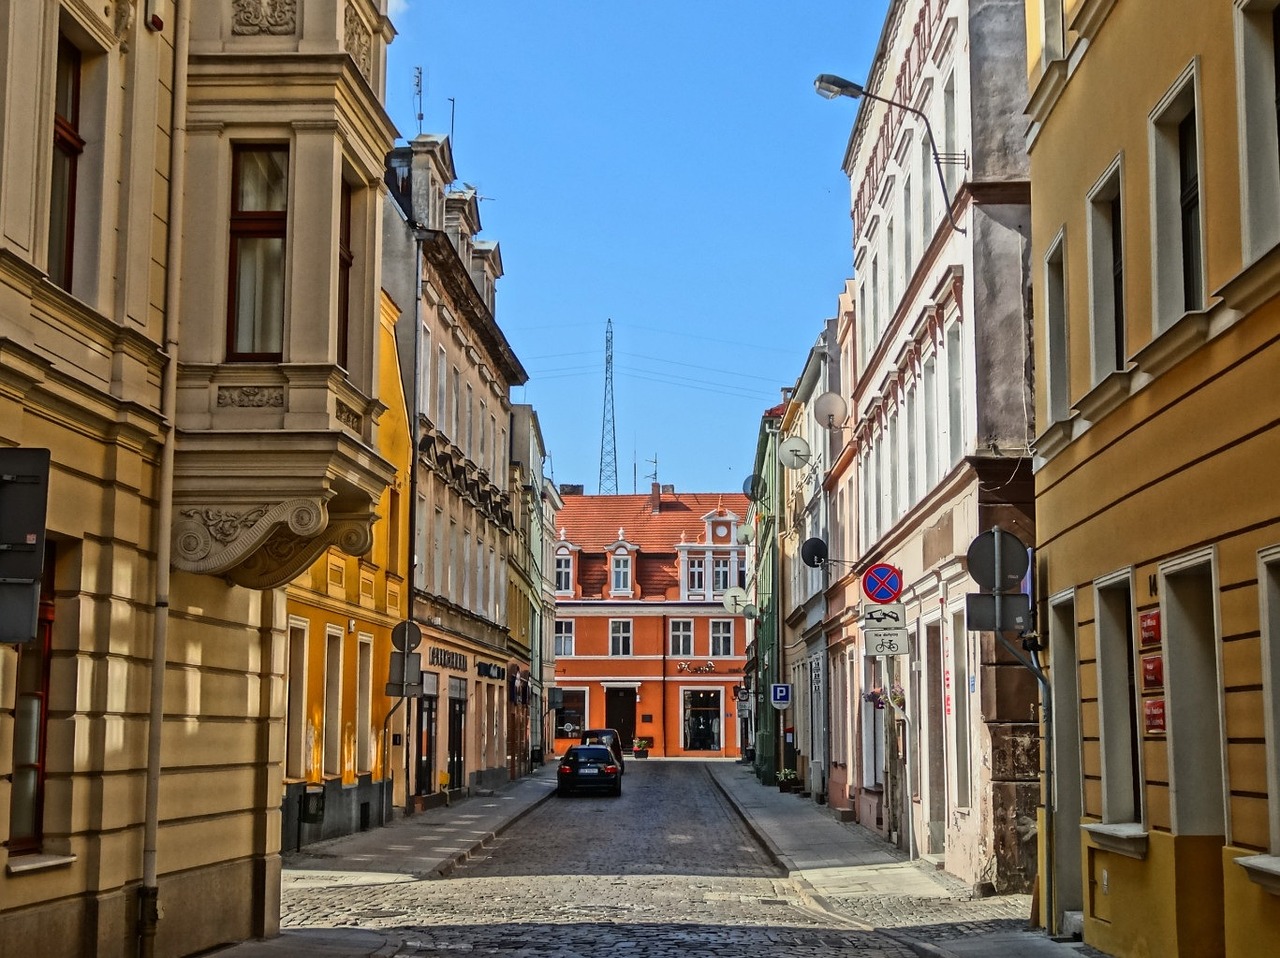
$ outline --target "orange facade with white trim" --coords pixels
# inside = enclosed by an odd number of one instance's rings
[[[742,593],[747,565],[738,532],[746,514],[747,498],[739,493],[676,493],[671,486],[655,486],[649,495],[586,496],[566,486],[555,552],[556,622],[555,626],[556,682],[561,704],[551,712],[557,754],[578,740],[584,729],[616,728],[626,747],[648,747],[650,756],[740,757],[742,722],[746,721],[734,694],[743,686],[751,611]]]

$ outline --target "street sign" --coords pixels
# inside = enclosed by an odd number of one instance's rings
[[[403,620],[393,627],[391,635],[393,648],[401,652],[412,652],[417,649],[422,639],[421,628],[414,622],[410,620]]]
[[[892,603],[879,603],[862,608],[862,620],[864,628],[897,629],[905,628],[906,624],[905,605],[899,602]]]
[[[905,655],[909,652],[908,635],[907,629],[902,628],[868,628],[863,630],[864,642],[864,654],[868,656],[889,655]]]
[[[886,563],[878,563],[868,568],[862,578],[863,591],[870,601],[881,604],[896,602],[902,593],[903,583],[901,570]]]
[[[986,591],[1014,591],[1020,587],[1029,567],[1029,557],[1026,545],[1015,535],[999,528],[995,528],[979,534],[972,542],[967,552],[968,572]]]
[[[968,631],[1023,632],[1030,627],[1031,602],[1028,595],[1021,593],[969,593],[966,597],[966,627]],[[997,616],[997,599],[999,599],[999,613]]]
[[[783,710],[790,706],[791,702],[791,684],[772,684],[770,699],[772,705],[779,710]]]

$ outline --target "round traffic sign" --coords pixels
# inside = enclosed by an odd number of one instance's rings
[[[966,555],[969,575],[986,590],[1000,592],[1018,588],[1029,568],[1029,557],[1027,547],[1016,535],[997,527],[979,534],[971,543]],[[999,561],[999,581],[997,581],[997,557]]]
[[[900,569],[886,563],[877,563],[866,570],[861,579],[864,593],[870,601],[883,604],[897,601],[902,592],[903,586],[902,573]]]
[[[420,645],[422,637],[421,628],[414,622],[410,620],[404,620],[393,627],[391,637],[393,646],[397,651],[406,652],[412,652]]]

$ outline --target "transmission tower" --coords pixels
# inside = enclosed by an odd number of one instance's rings
[[[602,431],[599,479],[599,494],[618,495],[615,427],[614,416],[613,365],[613,339],[612,322],[609,318],[606,327],[605,350],[605,372]]]

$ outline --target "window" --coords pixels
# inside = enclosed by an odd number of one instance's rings
[[[931,138],[921,136],[920,172],[922,219],[924,230],[922,245],[927,248],[936,231],[937,226],[933,204],[933,184],[936,178],[933,156],[933,144]]]
[[[575,622],[571,620],[565,620],[557,619],[554,623],[554,655],[558,657],[575,655]]]
[[[700,593],[704,591],[705,586],[704,569],[704,560],[700,558],[691,558],[688,560],[687,583],[687,591]]]
[[[1104,823],[1134,823],[1143,820],[1143,785],[1140,760],[1138,694],[1135,678],[1134,624],[1130,582],[1127,574],[1097,585],[1097,657],[1096,661],[1102,784],[1102,819]],[[1096,810],[1086,808],[1086,814],[1096,814]]]
[[[580,731],[585,728],[586,716],[586,689],[562,689],[561,705],[555,709],[555,737],[571,737],[576,738]]]
[[[712,592],[722,592],[730,588],[730,563],[728,558],[716,557],[712,559]]]
[[[917,434],[917,392],[916,385],[913,381],[907,388],[905,403],[905,438],[906,476],[907,488],[906,495],[908,508],[917,502],[920,494],[919,483],[919,473],[917,461],[917,450],[919,442]]]
[[[612,592],[631,592],[631,560],[629,555],[620,549],[614,556],[612,562]]]
[[[922,363],[922,383],[923,395],[921,399],[924,411],[924,472],[927,488],[933,487],[940,481],[938,447],[936,364],[936,357],[931,355]]]
[[[897,301],[897,291],[896,286],[897,270],[894,223],[891,218],[886,225],[885,244],[887,297],[886,324],[896,311]]]
[[[632,620],[610,620],[610,656],[632,656]]]
[[[326,776],[339,776],[342,772],[341,760],[342,756],[342,647],[343,637],[340,630],[331,627],[327,632],[327,645],[325,665],[323,743],[323,771]]]
[[[55,84],[53,162],[51,184],[48,261],[48,273],[51,281],[64,289],[71,289],[74,240],[77,170],[79,158],[86,146],[80,130],[81,53],[69,40],[59,35]]]
[[[863,691],[861,728],[862,732],[862,784],[864,788],[882,789],[885,781],[885,740],[884,709],[865,698],[865,693],[876,687],[883,688],[882,669],[875,658],[863,657]]]
[[[1273,7],[1274,0],[1242,0],[1236,3],[1238,41],[1236,45],[1238,94],[1241,110],[1239,127],[1242,166],[1241,213],[1244,236],[1243,249],[1245,264],[1253,262],[1280,242],[1280,7]]]
[[[1124,369],[1127,364],[1126,338],[1124,320],[1123,212],[1119,169],[1117,165],[1109,172],[1090,198],[1090,275],[1092,310],[1093,383],[1097,384],[1115,371]]]
[[[1153,227],[1152,247],[1160,253],[1152,256],[1154,329],[1157,334],[1175,323],[1188,312],[1203,309],[1205,289],[1199,175],[1199,141],[1194,77],[1190,67],[1153,113],[1151,135]]]
[[[954,677],[954,706],[952,710],[953,727],[952,731],[954,798],[957,807],[969,807],[972,803],[972,789],[970,727],[971,715],[969,701],[970,676],[971,672],[969,638],[963,613],[956,613],[952,618],[951,672]]]
[[[37,637],[30,642],[17,646],[17,665],[13,725],[13,742],[8,845],[11,855],[39,852],[42,846],[43,834],[48,733],[49,685],[52,643],[53,607],[52,595],[48,590],[53,581],[52,545],[46,545],[47,556],[40,600]]]
[[[459,434],[461,390],[460,372],[457,366],[451,368],[452,400],[450,410],[450,426],[449,437],[455,442],[459,441]]]
[[[733,620],[712,620],[710,624],[710,633],[711,637],[710,656],[715,657],[733,656],[734,652],[733,645]]]
[[[672,620],[670,624],[670,655],[675,656],[689,657],[693,655],[693,620]]]
[[[351,286],[351,269],[354,259],[351,247],[352,190],[344,180],[340,186],[339,203],[339,220],[337,314],[337,363],[344,369],[349,368],[350,308]]]
[[[959,462],[965,451],[964,432],[965,382],[961,329],[959,322],[953,324],[947,329],[946,339],[948,378],[949,450],[949,462],[952,466]]]
[[[888,453],[888,492],[889,506],[888,517],[891,522],[895,522],[901,513],[901,500],[898,487],[899,483],[899,434],[898,411],[896,407],[889,415],[887,430]]]
[[[443,427],[446,419],[448,388],[447,371],[448,367],[446,350],[442,344],[439,348],[437,359],[436,381],[437,387],[436,402],[433,419],[437,426]]]
[[[432,559],[432,580],[431,587],[438,594],[442,594],[444,590],[446,573],[444,564],[445,558],[445,546],[444,537],[445,523],[443,510],[437,507],[434,511],[435,526],[434,531],[434,547]]]
[[[913,206],[912,179],[908,176],[904,179],[903,188],[903,198],[902,203],[904,227],[903,242],[904,246],[903,259],[904,270],[909,277],[915,265],[914,236],[915,231],[914,227],[915,213]]]
[[[960,153],[958,139],[957,102],[956,80],[954,72],[946,80],[943,91],[944,133],[944,146],[942,152],[946,161],[945,178],[949,194],[954,197],[957,187],[956,164],[952,160]]]
[[[307,677],[307,647],[308,639],[305,621],[295,620],[290,622],[289,632],[286,741],[286,756],[285,777],[293,779],[304,779],[307,774],[306,733]]]
[[[1180,198],[1184,310],[1191,311],[1202,308],[1204,296],[1201,261],[1200,194],[1199,188],[1196,114],[1192,110],[1178,125]]]
[[[568,555],[556,555],[555,560],[555,591],[563,593],[572,592],[572,557]]]
[[[1263,651],[1262,687],[1264,699],[1264,716],[1270,717],[1265,721],[1263,742],[1269,785],[1267,800],[1268,810],[1268,843],[1266,847],[1271,855],[1280,857],[1280,776],[1280,547],[1273,547],[1259,553],[1259,578]]]
[[[369,772],[372,768],[372,742],[373,732],[371,720],[372,686],[372,635],[364,633],[359,635],[357,664],[356,743],[356,772]]]
[[[1051,248],[1045,261],[1046,339],[1048,390],[1048,412],[1050,423],[1064,420],[1070,417],[1070,395],[1069,386],[1070,366],[1068,352],[1069,348],[1064,240],[1061,234]]]
[[[281,146],[239,146],[233,149],[233,171],[230,252],[229,314],[227,351],[229,360],[280,361],[283,356],[283,341],[288,175],[288,148]]]

